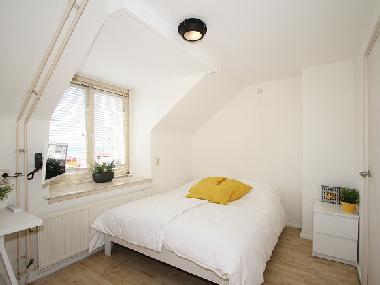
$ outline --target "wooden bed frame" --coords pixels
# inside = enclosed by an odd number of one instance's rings
[[[149,249],[134,245],[113,236],[104,234],[105,246],[105,256],[111,256],[112,248],[112,244],[115,243],[143,254],[147,256],[155,259],[192,274],[207,280],[221,285],[229,285],[229,279],[224,279],[220,277],[212,271],[201,266],[187,259],[181,257],[172,252],[165,248],[161,252],[157,252]]]

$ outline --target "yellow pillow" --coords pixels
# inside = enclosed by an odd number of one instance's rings
[[[229,187],[222,187],[219,185],[205,184],[201,190],[192,191],[185,196],[188,198],[195,198],[204,200],[208,200],[210,202],[226,205],[227,205],[232,194],[234,190],[233,188]]]
[[[221,192],[221,193],[217,192],[218,188],[218,185],[227,179],[226,177],[208,177],[203,179],[196,184],[191,188],[189,192],[186,196],[188,198],[194,198],[206,200],[217,203],[228,203],[228,199],[232,192],[229,195],[228,192],[229,190]],[[224,196],[228,196],[227,198]]]
[[[200,195],[204,192],[208,192],[212,190],[213,188],[213,186],[217,186],[218,185],[227,179],[226,177],[208,177],[203,179],[197,183],[192,187],[191,187],[189,195],[190,194],[199,196]]]
[[[199,184],[211,184],[218,185],[227,179],[227,177],[208,177],[206,178],[205,178],[198,182],[196,185]]]
[[[237,200],[241,198],[249,192],[253,187],[249,185],[243,183],[237,180],[233,179],[228,179],[224,181],[218,186],[221,188],[227,188],[231,190],[232,192],[231,196],[229,198],[229,202],[231,202]]]
[[[233,193],[234,189],[233,188],[225,187],[220,186],[224,183],[214,187],[216,188],[211,192],[209,198],[208,196],[208,201],[215,203],[226,205],[227,205],[230,200],[230,198]]]

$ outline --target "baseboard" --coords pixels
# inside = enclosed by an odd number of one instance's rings
[[[30,283],[47,276],[60,270],[70,265],[88,257],[93,254],[104,249],[105,248],[101,247],[90,254],[88,250],[78,254],[70,258],[64,260],[46,268],[42,269],[38,269],[31,272],[30,273],[28,277],[28,283]]]
[[[297,224],[287,223],[286,226],[289,227],[300,229],[302,228],[302,226]]]
[[[313,257],[316,257],[325,259],[335,261],[341,263],[347,264],[356,267],[357,265],[357,263],[356,262],[343,259],[319,253],[313,251],[312,254]]]
[[[361,285],[365,285],[363,282],[362,276],[362,272],[360,267],[358,263],[356,266],[359,279],[359,281]]]
[[[310,240],[314,239],[312,237],[312,235],[306,234],[302,231],[301,230],[300,237],[300,238]]]

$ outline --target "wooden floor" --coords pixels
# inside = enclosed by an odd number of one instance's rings
[[[115,245],[112,257],[106,257],[102,251],[84,260],[69,266],[58,272],[32,283],[36,285],[65,284],[65,285],[96,284],[108,285],[113,284],[143,285],[154,284],[189,284],[210,285],[211,283],[187,273],[122,247]],[[286,228],[283,232],[270,260],[267,264],[267,268],[264,275],[265,285],[322,285],[326,284],[333,285],[358,285],[359,283],[355,267],[321,259],[311,257],[311,241],[299,239],[299,229]]]

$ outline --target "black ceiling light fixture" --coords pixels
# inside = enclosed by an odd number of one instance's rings
[[[189,18],[182,21],[178,27],[178,32],[182,37],[185,40],[191,42],[195,42],[200,40],[203,38],[207,31],[207,27],[205,23],[201,20],[196,18]]]

